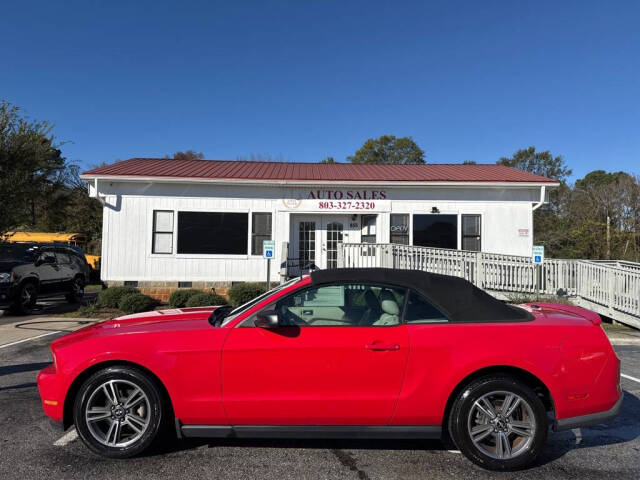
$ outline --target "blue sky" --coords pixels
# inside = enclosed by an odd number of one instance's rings
[[[389,134],[412,136],[426,152],[428,163],[458,163],[468,159],[486,164],[529,144],[564,156],[577,178],[594,169],[640,171],[640,1],[598,1],[420,1],[416,2],[338,1],[184,1],[114,2],[49,1],[4,2],[0,18],[0,98],[21,106],[30,117],[52,121],[66,156],[86,167],[136,156],[159,156],[189,148],[204,152],[209,159],[232,159],[257,153],[291,161],[319,161],[328,155],[342,161],[370,137]]]

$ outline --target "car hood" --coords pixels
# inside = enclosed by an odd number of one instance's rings
[[[28,262],[19,261],[15,260],[17,261],[0,261],[0,272],[10,272],[13,268],[17,266],[26,264]]]
[[[58,348],[95,336],[108,336],[134,333],[138,334],[151,333],[165,333],[169,335],[177,331],[194,330],[205,328],[215,328],[208,323],[209,315],[218,307],[196,307],[194,308],[168,309],[123,316],[93,324],[75,331],[57,339],[52,342],[52,348]]]

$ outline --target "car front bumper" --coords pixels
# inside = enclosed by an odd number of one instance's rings
[[[579,416],[556,420],[554,424],[554,431],[559,431],[595,425],[608,422],[616,417],[619,413],[622,407],[624,394],[620,392],[619,397],[613,407],[607,410],[586,415]]]
[[[0,283],[0,309],[4,309],[9,307],[13,304],[15,295],[15,289],[11,287],[9,283]]]
[[[56,423],[61,423],[63,419],[64,403],[64,394],[61,390],[62,383],[58,375],[54,363],[40,371],[37,377],[37,382],[43,409],[46,415],[52,419]]]

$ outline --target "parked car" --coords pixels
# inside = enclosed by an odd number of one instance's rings
[[[84,256],[90,270],[90,277],[89,281],[93,283],[100,283],[100,256],[83,253],[83,249],[86,249],[88,241],[87,235],[82,233],[40,232],[31,232],[9,231],[4,233],[0,234],[0,241],[15,243],[61,244],[69,246]]]
[[[69,302],[78,302],[84,294],[84,288],[89,278],[90,270],[83,254],[71,246],[54,244],[18,243],[0,243],[0,309],[9,309],[12,313],[21,314],[28,314],[35,305],[38,298],[45,298],[55,296],[64,295]]]
[[[621,407],[620,363],[600,325],[599,315],[574,306],[547,304],[512,306],[503,304],[463,279],[414,271],[379,269],[337,269],[320,271],[290,281],[237,308],[223,306],[160,311],[131,315],[89,326],[51,342],[54,363],[38,373],[38,385],[45,413],[66,428],[74,423],[80,437],[92,451],[110,457],[125,458],[146,450],[169,424],[179,437],[337,437],[407,439],[440,437],[448,432],[459,449],[472,461],[488,469],[509,470],[526,467],[541,453],[549,426],[558,431],[613,419]]]

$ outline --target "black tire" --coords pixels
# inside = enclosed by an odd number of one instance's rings
[[[98,454],[112,458],[128,458],[142,453],[154,444],[165,421],[165,406],[163,396],[155,381],[141,370],[127,366],[112,366],[99,371],[90,376],[80,388],[75,399],[73,413],[75,426],[79,436],[90,450]],[[131,413],[122,414],[122,410],[114,410],[106,400],[105,409],[111,411],[111,416],[103,420],[89,422],[86,417],[88,406],[93,412],[96,407],[88,403],[98,401],[102,391],[102,385],[113,380],[116,385],[130,385],[141,390],[148,401],[132,409],[139,418],[143,416],[147,418],[148,422],[145,428],[141,428],[142,433],[135,433],[133,429],[127,425]],[[110,431],[111,422],[119,424],[119,430],[123,437],[120,446],[114,441],[112,445],[108,445],[103,441],[108,440],[107,435],[100,439],[102,433]],[[123,407],[126,399],[124,389],[120,388],[116,396],[120,399],[117,404]],[[127,433],[133,432],[133,437],[126,438]],[[144,408],[144,414],[139,413]],[[125,417],[114,416],[119,414]],[[129,411],[124,407],[125,412]]]
[[[543,403],[533,390],[516,378],[508,375],[491,375],[474,380],[462,389],[457,396],[449,415],[448,428],[451,437],[460,451],[470,460],[481,467],[491,470],[504,471],[519,470],[531,464],[541,452],[545,444],[548,430],[548,423],[546,411]],[[480,425],[476,423],[479,410],[474,405],[476,401],[480,400],[486,395],[496,393],[495,399],[506,392],[520,397],[519,408],[523,415],[528,417],[527,412],[531,412],[534,420],[530,422],[535,426],[534,433],[521,439],[514,433],[510,433],[511,418],[507,423],[499,423],[504,418],[501,406],[492,413],[501,415],[493,420],[498,424],[495,429],[489,428],[489,433],[483,441],[495,445],[495,455],[499,456],[497,443],[502,428],[507,429],[505,433],[507,439],[515,437],[513,447],[522,449],[510,458],[495,458],[478,447],[471,438],[471,424],[484,429],[489,426],[488,415]],[[524,404],[529,406],[529,410],[525,410]],[[515,442],[523,442],[517,446]]]
[[[36,304],[37,298],[37,288],[35,284],[31,282],[26,282],[19,288],[17,299],[11,307],[10,312],[17,315],[28,315],[32,311]]]
[[[76,303],[80,302],[84,295],[85,281],[79,276],[74,278],[72,285],[72,291],[65,295],[66,300],[70,303]]]

